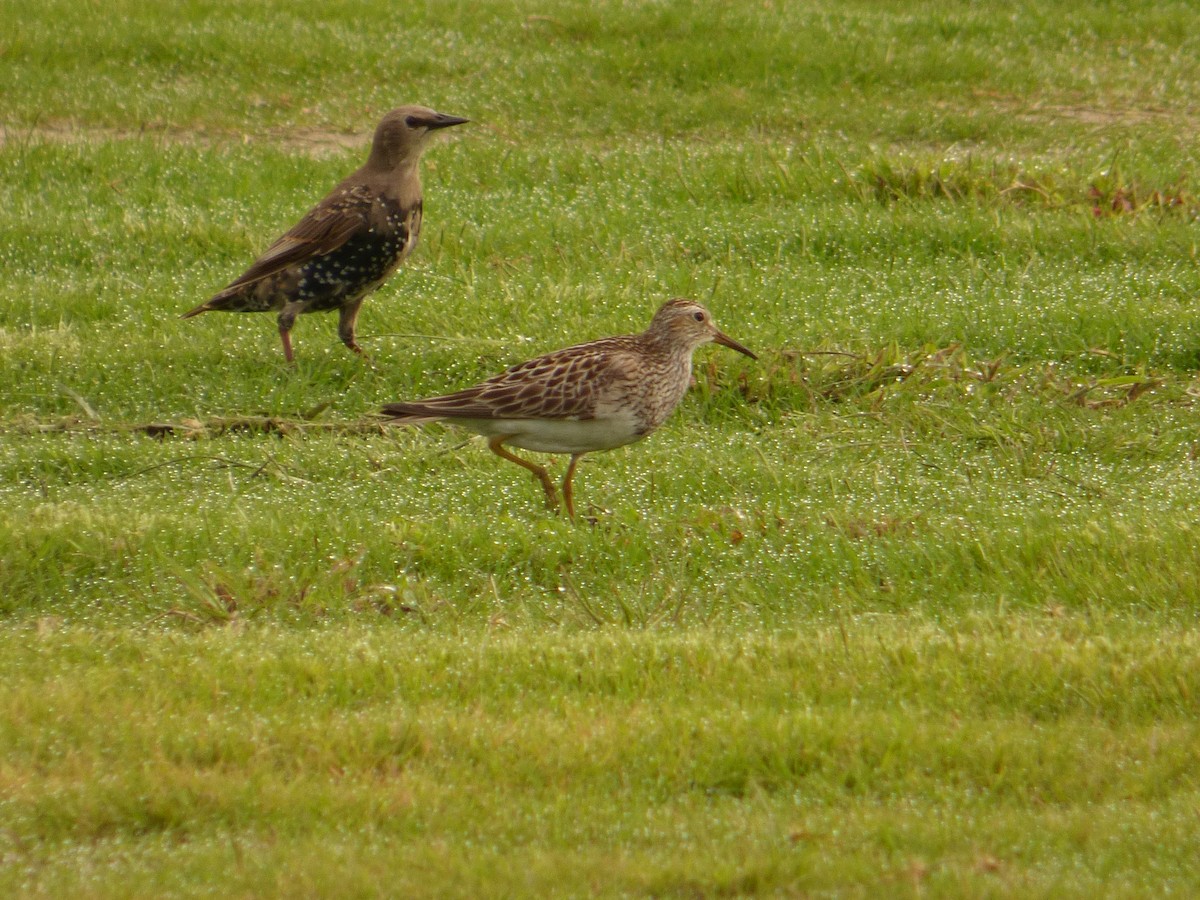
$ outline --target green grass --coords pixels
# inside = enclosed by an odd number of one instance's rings
[[[1154,896],[1200,892],[1199,478],[1196,158],[1200,16],[1189,4],[749,4],[431,3],[398,11],[381,3],[10,3],[0,13],[0,639],[0,894],[23,896],[530,896],[647,895]],[[453,429],[382,429],[371,416],[383,402],[453,390],[546,349],[643,326],[664,298],[696,295],[761,362],[709,347],[697,354],[697,386],[668,424],[641,444],[584,459],[576,501],[598,521],[574,524],[547,513],[529,476]],[[381,111],[414,100],[472,118],[425,158],[426,225],[414,258],[364,309],[359,328],[370,362],[344,351],[330,317],[306,316],[294,330],[299,365],[285,368],[271,316],[177,316],[216,292],[357,161]]]
[[[7,779],[6,827],[63,849],[38,866],[35,877],[48,893],[189,891],[219,870],[233,893],[427,893],[433,884],[459,894],[827,891],[872,882],[895,891],[1137,893],[1152,886],[1192,888],[1196,724],[1189,685],[1198,651],[1194,633],[1131,627],[1117,645],[1080,620],[1022,617],[999,624],[985,615],[942,627],[887,617],[775,635],[690,630],[686,633],[550,632],[553,642],[503,628],[436,634],[420,627],[209,631],[203,635],[107,635],[73,629],[4,640],[6,768],[52,772],[37,786]],[[116,873],[93,865],[98,856],[121,861]],[[1124,853],[1148,854],[1152,859],[1133,867]],[[10,886],[31,873],[10,868]]]

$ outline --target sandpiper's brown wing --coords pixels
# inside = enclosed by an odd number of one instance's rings
[[[394,403],[382,408],[385,414],[400,420],[437,418],[587,420],[595,417],[598,398],[614,382],[626,377],[631,337],[615,337],[567,348],[520,364],[475,386],[455,393],[413,402]]]
[[[358,231],[367,229],[374,193],[364,183],[337,189],[308,213],[291,229],[274,242],[242,275],[228,285],[220,294],[229,292],[278,272],[291,265],[330,253],[342,246]]]

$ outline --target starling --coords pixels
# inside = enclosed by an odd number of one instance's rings
[[[366,164],[342,181],[289,231],[272,244],[241,276],[206,302],[184,314],[183,319],[212,310],[240,312],[278,311],[278,326],[286,361],[294,361],[290,333],[298,314],[338,309],[339,313],[338,337],[354,352],[363,353],[355,339],[356,319],[365,295],[378,288],[406,258],[418,240],[422,216],[422,192],[417,164],[432,132],[470,121],[420,106],[402,106],[386,114],[377,127]]]
[[[640,440],[660,426],[684,397],[689,385],[693,351],[706,342],[716,342],[757,360],[754,353],[717,329],[708,310],[694,301],[680,298],[669,301],[658,310],[645,333],[606,338],[563,349],[513,367],[473,387],[451,394],[414,402],[392,403],[381,412],[397,423],[417,424],[444,419],[486,436],[492,452],[531,471],[539,479],[551,508],[559,506],[555,488],[545,468],[510,452],[505,444],[529,450],[572,455],[561,487],[568,515],[574,519],[573,478],[579,459],[587,452],[610,449]]]

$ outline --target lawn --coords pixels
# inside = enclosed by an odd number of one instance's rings
[[[1156,896],[1200,894],[1200,329],[1196,183],[1200,122],[1200,13],[1187,3],[661,3],[503,2],[158,3],[7,0],[0,8],[0,812],[0,894],[15,896]],[[664,427],[639,444],[585,458],[576,481],[577,523],[546,511],[536,482],[460,430],[382,427],[380,405],[456,390],[542,351],[645,327],[660,302],[679,294],[699,298],[759,362],[714,346],[697,352],[694,389]],[[422,241],[405,266],[362,307],[359,358],[337,341],[335,316],[303,316],[293,332],[298,364],[285,366],[272,315],[178,317],[222,287],[364,157],[371,128],[386,109],[412,101],[471,118],[427,151]]]

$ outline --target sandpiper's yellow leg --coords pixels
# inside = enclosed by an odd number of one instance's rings
[[[566,509],[569,517],[573,520],[575,515],[573,497],[573,479],[578,462],[585,453],[577,453],[572,455],[563,482],[562,490]]]
[[[499,435],[489,439],[488,445],[492,452],[525,468],[533,473],[540,481],[546,494],[548,506],[556,511],[560,508],[556,489],[545,468],[530,461],[517,456],[503,447],[503,443],[514,435]]]

